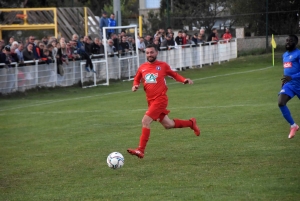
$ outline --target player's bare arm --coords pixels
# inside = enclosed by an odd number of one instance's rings
[[[138,85],[134,85],[132,88],[133,93],[134,92],[138,90],[139,86]]]
[[[184,84],[193,84],[193,81],[191,79],[187,78],[186,80],[185,78]]]

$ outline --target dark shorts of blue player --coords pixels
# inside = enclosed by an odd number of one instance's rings
[[[300,100],[300,90],[295,89],[295,88],[288,83],[287,83],[285,84],[284,84],[280,92],[278,93],[281,94],[285,94],[289,96],[291,98],[292,98],[296,95]]]

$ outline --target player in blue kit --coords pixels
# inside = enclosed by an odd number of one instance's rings
[[[286,120],[291,126],[290,131],[288,138],[293,138],[298,130],[299,130],[299,126],[295,123],[292,117],[289,109],[286,105],[289,100],[296,96],[300,99],[300,50],[295,47],[298,43],[298,37],[295,35],[290,35],[286,40],[286,44],[285,46],[287,51],[283,55],[283,61],[284,75],[282,79],[282,88],[279,94],[278,101],[278,105],[280,109],[283,116]]]

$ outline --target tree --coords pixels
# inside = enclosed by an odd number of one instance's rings
[[[224,15],[228,10],[229,5],[227,0],[188,0],[190,1],[182,0],[173,0],[173,7],[170,13],[170,18],[172,19],[171,24],[172,27],[178,29],[182,29],[184,25],[190,26],[194,25],[198,27],[203,27],[209,31],[214,26],[217,19],[222,19],[222,15]],[[171,0],[167,0],[170,2],[161,1],[161,6],[160,13],[161,19],[167,19],[167,2],[171,6]]]
[[[278,35],[294,33],[299,33],[299,19],[300,1],[294,0],[268,0],[268,25],[266,22],[266,14],[267,9],[266,4],[267,0],[263,1],[259,0],[248,0],[244,1],[236,0],[230,0],[231,4],[230,10],[231,14],[236,21],[236,25],[244,26],[247,33],[248,32],[252,32],[256,35],[266,35],[266,27],[269,34],[273,34]]]

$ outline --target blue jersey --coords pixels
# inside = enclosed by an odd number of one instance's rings
[[[296,49],[290,52],[288,51],[283,54],[283,61],[284,75],[289,76],[293,79],[286,84],[290,85],[294,90],[299,91],[300,91],[300,50],[296,48]]]
[[[108,27],[116,27],[116,20],[109,18],[108,21]],[[110,33],[114,33],[115,31],[115,29],[109,29],[108,32]]]

